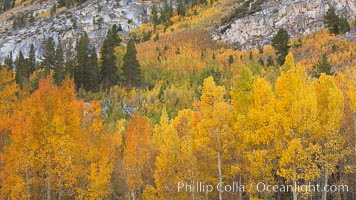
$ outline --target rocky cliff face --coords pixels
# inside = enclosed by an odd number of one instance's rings
[[[324,26],[323,22],[323,18],[326,12],[330,7],[334,7],[338,15],[345,17],[349,20],[353,20],[356,19],[356,0],[280,0],[278,1],[265,1],[261,6],[260,11],[251,14],[238,19],[233,19],[218,26],[212,33],[212,38],[216,40],[220,39],[231,45],[236,49],[245,49],[258,48],[270,44],[273,37],[277,32],[279,28],[285,28],[292,37],[304,35],[321,30]],[[346,37],[354,38],[353,33],[347,33]]]
[[[65,48],[71,51],[75,51],[76,42],[80,35],[85,31],[87,32],[91,43],[95,44],[98,50],[100,45],[105,37],[107,31],[113,24],[120,25],[123,30],[120,34],[124,35],[130,30],[139,26],[144,22],[148,20],[148,14],[149,8],[148,4],[141,4],[134,0],[120,0],[118,4],[116,0],[103,1],[99,0],[85,3],[80,6],[55,14],[55,15],[37,19],[33,23],[29,23],[24,27],[14,30],[11,28],[14,19],[0,20],[0,27],[8,27],[2,28],[0,38],[0,64],[8,56],[11,51],[13,52],[13,59],[15,59],[21,50],[26,58],[32,42],[35,46],[37,59],[41,61],[43,54],[43,40],[52,36],[57,44],[59,38],[65,44]],[[54,2],[49,1],[48,3],[37,6],[29,6],[30,11],[34,13],[33,15],[40,14],[44,12],[49,12]],[[98,22],[102,17],[102,23],[101,27],[93,21]]]

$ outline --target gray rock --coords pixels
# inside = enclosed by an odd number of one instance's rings
[[[53,37],[56,44],[60,38],[63,44],[74,53],[76,46],[76,42],[83,31],[87,31],[90,41],[94,43],[99,52],[100,46],[106,35],[106,32],[113,24],[122,25],[124,33],[120,33],[125,36],[126,32],[141,25],[144,20],[148,20],[147,9],[147,5],[138,4],[136,0],[123,0],[118,3],[114,0],[109,0],[108,3],[105,1],[91,1],[79,6],[54,15],[39,19],[32,24],[28,24],[22,28],[14,30],[1,30],[0,41],[0,63],[3,63],[4,59],[12,52],[15,60],[21,50],[27,58],[30,46],[34,42],[37,60],[42,60],[43,52],[42,42],[49,37]],[[31,6],[34,15],[49,11],[54,1],[50,1],[38,7]],[[99,17],[103,17],[102,29],[100,30],[93,23],[94,18],[98,19]],[[0,27],[4,27],[7,24],[12,24],[13,20],[0,21]],[[77,28],[73,28],[73,20],[76,20]],[[128,19],[132,19],[133,23],[128,24]],[[98,7],[100,6],[101,8],[100,13]]]
[[[222,40],[236,49],[248,49],[259,48],[263,46],[271,44],[271,40],[277,32],[279,28],[285,28],[292,37],[305,35],[319,31],[324,27],[323,18],[327,10],[332,6],[334,7],[338,15],[345,17],[349,20],[356,20],[356,0],[289,0],[273,1],[271,0],[266,2],[262,6],[262,10],[251,15],[222,24],[215,29],[211,35],[214,40]],[[354,33],[348,33],[347,38],[353,38]]]

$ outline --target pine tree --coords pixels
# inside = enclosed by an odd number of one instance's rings
[[[313,71],[312,75],[315,77],[319,78],[322,73],[325,73],[327,75],[332,75],[335,73],[331,72],[332,65],[331,67],[331,65],[327,59],[327,55],[324,53],[322,56],[321,60],[314,66],[313,67]]]
[[[343,34],[349,31],[350,31],[350,26],[347,20],[348,19],[342,18],[339,19],[340,32]]]
[[[99,75],[98,63],[98,59],[95,46],[93,48],[89,50],[89,61],[88,66],[90,67],[89,71],[90,75],[88,78],[88,83],[87,88],[88,90],[92,90],[94,91],[98,90],[99,86],[98,82],[99,80],[98,73]]]
[[[229,60],[228,58],[229,65],[233,64],[234,60],[233,55],[229,55]]]
[[[139,63],[136,57],[137,52],[135,46],[134,41],[131,39],[130,39],[127,46],[127,50],[125,55],[123,59],[123,71],[125,79],[125,85],[129,87],[130,88],[133,86],[139,86],[139,85],[141,81],[141,68]]]
[[[74,72],[75,70],[73,62],[74,62],[71,57],[71,49],[68,47],[66,47],[66,54],[65,71],[65,76],[69,76],[70,78],[74,78]]]
[[[179,16],[185,16],[186,12],[185,14],[185,6],[183,2],[183,0],[178,0],[177,12]]]
[[[114,47],[120,45],[121,41],[117,34],[119,30],[118,29],[116,25],[112,25],[114,26],[109,30],[108,30],[106,39],[104,40],[103,45],[101,49],[101,65],[102,63],[100,74],[100,82],[101,86],[103,89],[107,89],[116,84],[120,81],[120,79],[117,68],[116,67],[116,58],[114,52]]]
[[[336,35],[340,33],[338,22],[339,24],[339,17],[335,14],[335,10],[332,6],[327,12],[325,16],[324,17],[324,22],[331,33]]]
[[[155,6],[157,5],[153,6],[152,11],[152,19],[154,26],[155,29],[158,24],[159,26],[160,21],[158,15],[157,6]]]
[[[285,29],[281,28],[276,35],[272,40],[272,45],[277,52],[276,54],[278,55],[277,61],[279,65],[283,65],[285,61],[285,57],[286,57],[289,51],[290,46],[288,45],[289,39],[289,35],[287,31]]]
[[[13,68],[13,64],[12,53],[11,51],[9,55],[4,61],[4,65],[5,63],[8,67],[8,68],[12,70]]]
[[[88,77],[89,70],[88,69],[88,63],[89,51],[88,47],[89,43],[89,39],[87,33],[84,33],[80,38],[78,43],[77,60],[77,64],[74,71],[74,80],[76,85],[78,89],[81,88],[82,88],[86,85],[87,81],[85,79],[89,78]]]
[[[50,74],[50,71],[54,64],[55,48],[55,46],[54,41],[52,37],[49,37],[45,42],[45,50],[44,57],[43,66],[45,69],[45,74],[48,75]]]
[[[57,85],[60,85],[62,81],[64,78],[64,54],[62,44],[60,40],[56,49],[55,55],[54,70],[54,79]]]
[[[21,89],[23,88],[23,84],[25,79],[25,60],[23,55],[21,51],[20,51],[16,61],[16,74],[15,78],[17,85],[18,83]]]
[[[35,71],[36,63],[36,59],[35,48],[34,44],[31,44],[29,52],[28,62],[29,70],[30,74],[31,74]]]

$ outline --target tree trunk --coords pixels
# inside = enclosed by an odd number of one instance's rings
[[[327,191],[325,191],[325,187],[328,183],[328,168],[326,167],[324,167],[323,174],[323,180],[324,178],[323,183],[322,196],[322,200],[326,200],[327,198]]]
[[[297,200],[298,198],[298,194],[296,190],[297,182],[295,177],[293,177],[293,191],[292,189],[293,193],[293,200]],[[293,168],[294,174],[296,174],[296,168],[294,165]]]
[[[221,161],[221,149],[220,138],[219,136],[217,143],[218,141],[218,167],[219,179],[219,183],[223,182],[222,181],[222,176]],[[222,200],[222,190],[221,192],[222,188],[219,192],[219,200]]]
[[[50,174],[47,180],[46,195],[46,199],[49,200],[51,199],[51,179]]]
[[[195,190],[193,190],[192,193],[192,200],[195,200]],[[191,182],[192,186],[194,183],[194,179],[192,177]]]
[[[135,200],[135,192],[134,191],[132,192],[131,193],[132,200]]]

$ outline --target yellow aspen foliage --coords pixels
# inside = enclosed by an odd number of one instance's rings
[[[179,182],[178,169],[180,166],[179,160],[180,154],[180,142],[177,134],[174,129],[170,126],[165,128],[169,130],[164,130],[162,139],[163,137],[162,143],[159,148],[159,153],[156,158],[156,162],[155,164],[156,168],[154,173],[155,183],[157,188],[158,196],[162,199],[169,199],[173,197],[178,197],[177,189],[175,189]],[[166,188],[171,188],[170,190]]]
[[[310,168],[305,161],[308,154],[306,150],[309,145],[311,137],[316,134],[316,127],[318,126],[317,115],[317,98],[312,80],[308,78],[306,71],[299,64],[293,68],[281,74],[276,83],[276,92],[277,96],[276,109],[280,117],[279,122],[281,126],[283,134],[281,140],[283,146],[282,153],[279,163],[279,167],[278,174],[286,179],[288,183],[296,184],[298,179],[303,179],[308,173],[305,169]],[[293,190],[293,198],[296,199],[299,191]]]
[[[316,140],[321,147],[322,151],[319,153],[320,159],[319,163],[322,167],[322,171],[323,175],[322,179],[324,185],[328,185],[328,176],[332,173],[336,172],[338,163],[348,154],[347,150],[348,149],[344,150],[344,145],[345,141],[340,133],[341,123],[344,107],[344,98],[341,90],[337,87],[335,82],[334,77],[322,74],[319,78],[315,85],[317,97],[318,107],[318,118],[319,124],[315,140]],[[327,195],[323,191],[323,196]]]
[[[150,185],[146,185],[146,186],[143,192],[142,196],[142,200],[148,200],[157,199],[157,193],[156,189],[152,186]]]
[[[65,196],[74,191],[73,187],[75,180],[71,173],[73,169],[73,155],[71,152],[75,143],[72,136],[80,126],[81,107],[79,102],[75,100],[74,85],[64,81],[62,88],[59,88],[52,84],[49,78],[39,81],[39,89],[34,92],[30,97],[22,102],[20,107],[15,114],[17,120],[13,128],[11,137],[12,143],[7,150],[6,162],[4,170],[7,177],[4,181],[3,189],[5,196],[9,196],[22,194],[29,198],[34,198],[58,196]],[[23,185],[26,187],[20,188],[14,188],[13,185]],[[12,176],[18,177],[13,180]],[[14,183],[15,180],[20,181]],[[39,192],[41,190],[46,192]]]
[[[288,71],[289,70],[294,69],[295,66],[293,54],[292,54],[290,51],[286,57],[286,60],[284,66],[284,71]]]
[[[11,116],[15,109],[17,104],[17,99],[16,94],[19,90],[17,85],[16,85],[12,71],[7,70],[6,67],[2,67],[0,71],[0,126],[0,155],[2,154],[3,148],[9,141],[9,137],[11,125]]]
[[[227,137],[231,132],[230,122],[231,118],[230,113],[230,105],[225,101],[224,96],[226,92],[224,87],[216,85],[212,77],[207,77],[204,81],[201,99],[201,107],[202,119],[197,125],[197,138],[195,142],[198,147],[198,151],[200,155],[198,159],[200,164],[199,169],[205,173],[205,180],[214,183],[222,182],[223,178],[223,169],[228,167],[227,163],[225,163],[228,158],[225,154],[228,150],[227,145]],[[219,198],[222,199],[222,192],[219,192]],[[215,167],[207,167],[211,165]]]
[[[163,107],[161,116],[160,121],[161,122],[157,125],[155,125],[152,141],[153,141],[153,147],[157,150],[159,151],[160,150],[160,146],[164,144],[164,140],[166,136],[166,135],[170,134],[167,132],[170,131],[168,127],[169,125],[169,120],[166,109],[167,108]]]
[[[152,132],[150,123],[147,118],[139,115],[134,115],[132,121],[130,121],[125,137],[124,162],[125,173],[129,191],[130,191],[130,196],[135,199],[138,194],[137,193],[144,185],[148,183],[147,177],[152,177],[151,160],[151,150],[150,143]]]
[[[176,132],[180,139],[180,156],[178,157],[179,161],[178,175],[180,182],[185,181],[188,183],[194,184],[196,181],[204,179],[204,172],[199,171],[198,168],[197,158],[198,154],[196,151],[197,147],[194,142],[197,138],[196,137],[196,126],[200,119],[197,117],[198,113],[188,109],[180,111],[175,119],[171,123]],[[179,197],[185,199],[195,197],[199,195],[193,190],[191,194],[183,192],[181,192]]]
[[[230,93],[232,101],[232,105],[236,114],[246,114],[248,110],[248,106],[250,103],[250,97],[249,93],[252,91],[254,79],[253,75],[250,69],[245,66],[242,66],[239,75],[233,88]]]

